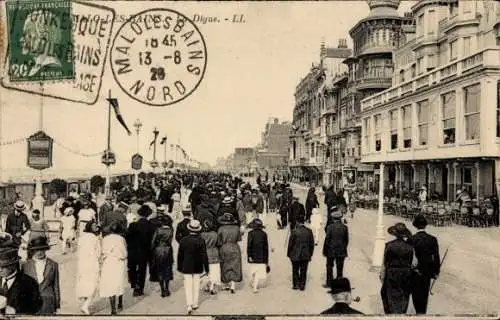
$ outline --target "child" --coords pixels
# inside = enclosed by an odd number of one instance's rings
[[[59,269],[58,264],[51,259],[46,257],[46,251],[50,249],[47,237],[43,236],[39,236],[31,240],[28,245],[28,250],[31,257],[22,267],[25,274],[37,281],[42,299],[42,306],[38,313],[44,315],[54,315],[60,307]]]
[[[315,241],[315,245],[317,246],[319,241],[319,234],[321,227],[323,223],[321,214],[319,212],[318,208],[314,208],[312,211],[311,222],[311,228],[313,232]]]
[[[75,240],[75,224],[74,209],[71,207],[69,207],[64,210],[64,216],[60,218],[61,224],[60,237],[62,248],[62,253],[66,255],[66,250],[68,246],[71,248],[71,242]]]

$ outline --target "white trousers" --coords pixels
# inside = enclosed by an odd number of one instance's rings
[[[200,287],[200,274],[184,274],[184,286],[186,298],[186,305],[189,306],[198,306],[199,295]]]

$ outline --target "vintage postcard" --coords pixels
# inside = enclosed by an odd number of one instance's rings
[[[500,163],[500,1],[487,0],[416,0],[215,2],[128,0],[0,0],[0,315],[33,316],[146,316],[176,319],[195,316],[199,319],[325,319],[330,315],[348,315],[355,319],[404,319],[410,316],[479,319],[498,318],[500,299],[500,234],[499,221]]]

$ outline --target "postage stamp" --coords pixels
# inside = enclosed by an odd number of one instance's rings
[[[197,89],[204,76],[207,63],[207,51],[204,38],[195,24],[185,16],[178,12],[170,9],[158,8],[141,12],[133,16],[120,27],[114,39],[110,55],[111,65],[114,78],[125,93],[137,101],[147,105],[156,106],[168,106],[185,99]]]
[[[56,80],[73,79],[75,75],[73,55],[73,42],[71,6],[71,0],[8,0],[6,4],[10,65],[9,75],[11,81],[16,82],[20,81],[37,82],[48,80]]]
[[[103,80],[104,68],[111,42],[111,35],[115,18],[115,11],[108,7],[97,4],[77,1],[71,1],[71,30],[74,41],[68,45],[68,50],[72,55],[72,68],[74,76],[65,80],[51,81],[45,81],[42,86],[32,82],[25,82],[12,81],[7,71],[12,69],[13,62],[10,54],[12,50],[7,50],[7,55],[4,62],[5,67],[2,76],[2,86],[9,89],[31,93],[64,100],[92,105],[97,102]]]

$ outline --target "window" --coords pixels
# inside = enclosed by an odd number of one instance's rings
[[[471,51],[471,37],[464,37],[463,40],[463,56],[467,56],[470,55]]]
[[[464,113],[465,119],[465,130],[466,140],[474,140],[479,139],[480,135],[480,84],[477,84],[464,88],[464,105],[465,109]]]
[[[418,123],[419,145],[424,146],[428,145],[428,136],[429,108],[429,102],[428,100],[424,100],[417,103],[418,113]]]
[[[449,13],[451,17],[452,17],[458,14],[458,7],[459,5],[457,0],[456,2],[450,3],[449,9]]]
[[[376,114],[374,118],[375,126],[375,151],[381,151],[381,115],[379,114],[377,116]]]
[[[403,128],[403,147],[406,148],[411,148],[412,134],[412,110],[411,105],[407,105],[402,108]]]
[[[416,68],[415,64],[412,64],[411,69],[412,78],[415,78],[416,76]]]
[[[442,103],[441,113],[442,117],[443,139],[444,144],[455,144],[455,129],[456,103],[456,99],[455,92],[453,91],[448,93],[441,95]]]
[[[394,150],[398,148],[398,110],[394,110],[390,112],[390,118],[391,136],[390,138],[391,142],[391,150]]]
[[[427,33],[430,35],[434,34],[435,32],[436,19],[434,10],[430,10],[428,13],[428,20],[427,18],[428,23],[427,24],[428,28]]]
[[[405,82],[404,70],[401,70],[400,73],[400,81],[401,83]]]
[[[370,140],[369,141],[370,133],[371,133],[370,130],[371,130],[370,125],[370,119],[369,117],[364,119],[364,134],[365,150],[366,152],[370,152],[371,151]]]
[[[457,46],[458,40],[455,40],[449,43],[450,57],[450,61],[451,61],[457,58],[458,54],[457,50]]]
[[[424,68],[423,57],[417,59],[417,65],[418,75],[420,75],[424,73]]]
[[[418,16],[417,25],[417,37],[422,36],[424,33],[424,14],[422,14]]]
[[[496,125],[496,136],[499,137],[500,137],[500,82],[497,82],[497,107],[496,105],[497,110],[496,114],[497,118]]]
[[[472,190],[472,168],[468,167],[463,167],[465,168],[461,168],[461,182],[462,186],[468,190],[470,193]]]

